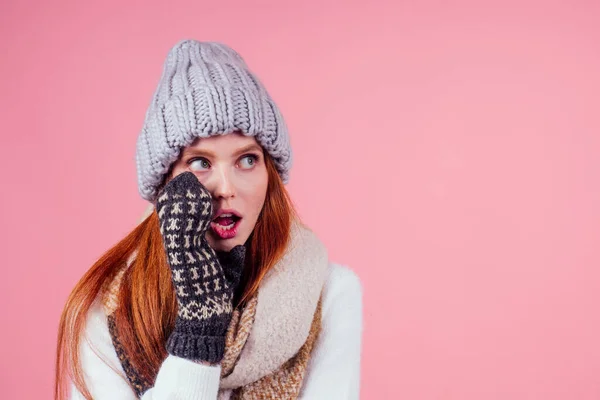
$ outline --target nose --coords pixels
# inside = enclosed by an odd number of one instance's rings
[[[231,178],[225,168],[220,168],[215,170],[215,172],[212,177],[212,196],[217,200],[223,199],[227,199],[235,195],[235,190],[234,185]]]

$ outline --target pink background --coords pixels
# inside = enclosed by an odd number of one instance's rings
[[[600,8],[598,2],[415,2],[227,1],[112,1],[96,2],[3,2],[0,6],[0,96],[2,196],[1,207],[3,274],[0,284],[1,330],[0,388],[4,399],[51,399],[57,323],[70,289],[95,260],[133,228],[147,205],[137,194],[134,158],[135,141],[169,47],[182,38],[222,41],[237,49],[266,84],[289,122],[295,158],[289,189],[303,217],[327,245],[333,260],[352,267],[363,280],[365,313],[361,398],[442,399],[600,399],[600,210]]]

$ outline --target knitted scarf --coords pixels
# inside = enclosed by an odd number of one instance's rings
[[[328,268],[328,257],[326,248],[314,233],[295,219],[292,224],[289,243],[283,256],[264,277],[256,294],[241,308],[235,309],[226,336],[225,354],[221,364],[221,375],[218,400],[248,399],[296,399],[299,395],[312,349],[320,331],[322,291]],[[102,298],[110,332],[115,349],[128,380],[138,396],[151,387],[152,383],[143,380],[129,362],[118,337],[113,313],[117,306],[117,298],[122,275],[133,259],[135,252],[118,274],[105,288]]]

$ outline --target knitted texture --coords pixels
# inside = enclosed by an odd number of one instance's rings
[[[159,194],[157,202],[157,210],[160,222],[160,231],[162,235],[178,304],[178,313],[173,331],[167,341],[166,348],[169,353],[183,358],[217,363],[224,357],[225,336],[233,311],[234,292],[240,280],[243,265],[233,268],[223,268],[216,253],[207,242],[205,235],[211,221],[213,212],[211,195],[191,172],[185,172],[170,180]],[[240,244],[235,250],[236,258],[243,258],[246,248]]]
[[[141,397],[144,392],[152,387],[152,383],[142,377],[130,362],[126,352],[121,342],[119,333],[117,329],[114,312],[118,306],[118,297],[122,278],[132,258],[118,272],[115,276],[103,289],[103,300],[104,308],[107,313],[107,323],[112,342],[122,367],[131,386],[135,392],[137,397]],[[240,354],[252,324],[257,300],[257,296],[250,298],[250,305],[245,312],[242,320],[240,322],[240,311],[235,309],[225,339],[225,353],[221,364],[228,366],[227,373],[231,372]],[[229,251],[215,251],[224,270],[238,270],[243,267],[245,260],[245,246],[238,245]],[[236,336],[232,335],[234,331]]]
[[[292,154],[286,124],[278,108],[260,81],[248,68],[241,56],[231,48],[221,43],[182,40],[170,50],[164,63],[162,75],[146,113],[144,124],[137,141],[136,160],[139,192],[144,199],[153,202],[171,164],[176,161],[182,148],[188,146],[196,139],[238,131],[247,136],[254,136],[258,142],[273,159],[283,183],[287,184],[292,163]]]
[[[121,342],[117,327],[114,312],[107,316],[107,323],[112,342],[116,352],[130,385],[135,392],[138,399],[148,388],[152,387],[152,383],[143,378],[137,371],[131,363]],[[113,294],[106,297],[109,298],[116,299],[117,295]]]
[[[306,379],[309,366],[309,358],[313,356],[317,338],[321,333],[321,303],[323,299],[323,286],[329,266],[326,249],[321,241],[308,229],[295,219],[290,230],[290,241],[283,256],[261,282],[257,292],[242,306],[234,310],[225,338],[225,353],[221,363],[222,367],[218,399],[225,400],[258,398],[291,399],[301,397],[302,384]],[[139,396],[154,384],[143,380],[128,361],[128,357],[120,343],[117,329],[111,329],[110,333],[116,352],[130,384]],[[105,285],[101,295],[104,311],[110,319],[119,303],[123,273],[119,273]],[[126,270],[137,255],[136,249],[122,267]],[[153,212],[159,212],[157,207]]]
[[[223,389],[219,391],[218,400],[295,400],[299,396],[306,373],[311,354],[321,330],[322,312],[322,294],[317,304],[308,336],[305,342],[296,354],[273,372],[252,383],[233,390],[229,398]],[[231,324],[227,334],[225,359],[223,359],[221,377],[226,376],[232,372],[247,340],[256,314],[257,297],[253,297],[242,311],[235,309]]]
[[[298,398],[306,375],[306,370],[314,347],[321,331],[322,307],[322,295],[318,302],[307,339],[296,355],[291,358],[282,365],[278,369],[254,382],[231,391],[220,389],[218,395],[218,400],[293,400]],[[243,308],[234,310],[226,336],[225,354],[221,364],[221,380],[232,372],[248,339],[255,318],[258,296],[256,292],[249,300]],[[121,345],[117,329],[115,327],[114,316],[109,313],[108,318],[110,336],[120,362],[125,372],[129,383],[136,393],[137,397],[141,397],[144,392],[152,387],[152,383],[144,380],[130,363],[126,353]],[[115,297],[114,293],[106,292],[107,297]],[[116,280],[112,282],[118,287],[120,283]]]

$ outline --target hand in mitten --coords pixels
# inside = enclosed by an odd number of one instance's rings
[[[240,282],[244,268],[246,249],[245,245],[237,245],[228,251],[216,251],[217,256],[226,275],[234,290],[234,305],[242,293],[243,288]]]
[[[219,257],[208,243],[205,236],[213,216],[212,199],[210,193],[191,172],[184,172],[169,181],[157,196],[156,208],[160,222],[160,228],[178,304],[178,312],[174,329],[167,341],[166,348],[169,353],[187,359],[212,363],[218,363],[223,359],[226,333],[233,313],[233,297],[240,280],[245,252],[245,246],[239,245],[229,252],[219,252]],[[221,265],[220,260],[226,261],[228,266]]]

